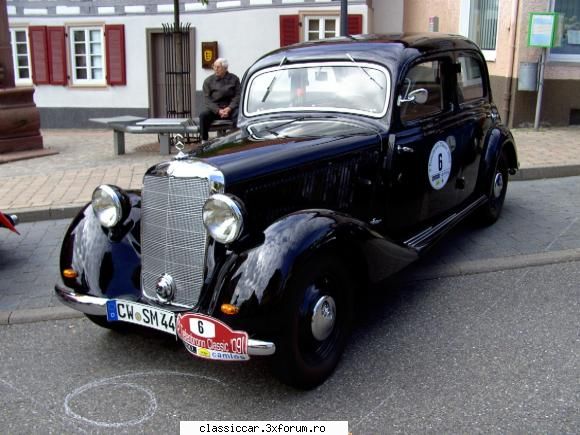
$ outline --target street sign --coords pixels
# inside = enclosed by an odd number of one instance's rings
[[[528,38],[528,46],[531,47],[550,48],[554,47],[557,40],[558,25],[559,19],[559,13],[540,13],[534,12],[529,15]]]

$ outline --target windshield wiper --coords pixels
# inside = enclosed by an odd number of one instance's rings
[[[274,76],[271,81],[267,88],[267,89],[261,101],[263,103],[265,102],[269,95],[278,77],[280,70],[280,69],[286,61],[288,57],[284,56],[279,65],[275,75]]]
[[[349,53],[346,53],[346,55],[350,60],[351,61],[371,80],[382,90],[383,90],[383,87],[362,67],[361,67]]]
[[[295,118],[277,125],[275,125],[271,127],[264,128],[258,131],[258,133],[263,132],[267,132],[277,137],[279,136],[279,133],[275,130],[278,130],[283,127],[294,123],[302,121],[306,118],[303,116],[301,117]]]

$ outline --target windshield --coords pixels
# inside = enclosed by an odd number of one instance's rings
[[[380,118],[386,114],[389,95],[390,79],[388,71],[384,68],[373,64],[349,62],[335,63],[304,64],[270,68],[259,72],[251,77],[246,95],[244,109],[246,116],[253,116],[265,113],[291,111],[324,111],[354,113]]]

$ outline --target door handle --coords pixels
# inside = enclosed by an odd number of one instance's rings
[[[414,153],[414,149],[409,147],[403,146],[398,145],[397,148],[397,152],[400,153]]]

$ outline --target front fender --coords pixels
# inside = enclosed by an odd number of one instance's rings
[[[122,297],[129,300],[137,300],[141,297],[140,280],[141,271],[140,238],[141,198],[137,192],[126,192],[131,202],[131,210],[129,216],[124,221],[111,230],[102,227],[94,214],[90,203],[85,206],[72,222],[65,235],[62,246],[60,260],[61,274],[64,269],[73,269],[77,274],[77,278],[70,278],[62,277],[64,284],[77,292],[108,298]]]
[[[262,243],[238,255],[230,264],[226,273],[222,273],[216,285],[216,291],[219,291],[219,303],[227,303],[237,306],[240,310],[238,315],[226,318],[229,324],[252,329],[259,334],[261,328],[265,332],[271,333],[282,326],[280,322],[280,312],[285,300],[288,284],[296,270],[301,267],[309,267],[309,260],[316,254],[330,250],[339,254],[356,275],[356,280],[364,284],[381,280],[404,267],[417,258],[416,252],[384,238],[359,220],[327,210],[307,210],[288,215],[280,219],[266,229]]]

